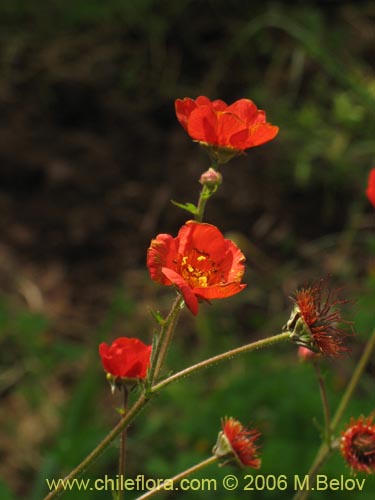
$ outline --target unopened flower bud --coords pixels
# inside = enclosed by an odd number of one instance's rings
[[[315,352],[314,353],[311,349],[301,346],[298,349],[298,357],[303,361],[308,361],[318,356],[319,356],[319,354]]]
[[[202,185],[206,186],[210,189],[216,189],[222,182],[222,174],[213,168],[211,166],[207,171],[202,174],[199,181]]]

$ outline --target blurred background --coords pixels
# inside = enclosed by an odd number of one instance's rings
[[[207,206],[206,219],[236,241],[247,256],[246,290],[236,297],[202,306],[197,318],[184,311],[168,361],[168,369],[175,371],[224,350],[279,332],[291,312],[290,297],[296,288],[328,274],[343,297],[352,300],[343,316],[355,322],[356,336],[350,339],[350,355],[321,365],[334,411],[374,325],[375,277],[374,212],[364,194],[369,170],[374,164],[374,81],[372,73],[375,3],[358,1],[245,2],[241,0],[211,1],[98,0],[84,1],[0,0],[0,418],[0,497],[4,500],[40,500],[47,493],[44,479],[64,477],[105,435],[118,419],[115,409],[120,403],[111,396],[97,352],[98,343],[122,336],[136,336],[149,343],[155,326],[147,308],[168,312],[174,293],[150,281],[144,262],[150,239],[163,231],[174,235],[190,215],[171,205],[170,200],[196,202],[200,186],[197,181],[210,162],[179,125],[174,114],[174,99],[204,95],[232,102],[243,97],[252,99],[281,130],[276,139],[223,166],[224,184]],[[300,362],[292,344],[232,360],[168,388],[142,414],[129,431],[128,475],[167,478],[209,456],[225,414],[256,425],[262,432],[263,474],[305,474],[317,450],[322,415],[317,384],[311,366]],[[375,409],[375,363],[372,358],[342,422]],[[95,478],[117,473],[117,449],[113,445],[83,476]],[[226,492],[218,487],[215,498],[291,499],[292,491]],[[334,479],[350,471],[337,454],[321,470]],[[68,499],[100,499],[111,493],[73,491],[63,496]],[[200,477],[220,478],[233,470],[211,466]],[[160,494],[158,498],[210,498],[211,493],[189,492],[176,497]],[[375,480],[367,476],[361,500],[371,499]],[[328,499],[332,493],[314,492],[311,499]],[[340,492],[340,499],[353,499],[353,492]]]

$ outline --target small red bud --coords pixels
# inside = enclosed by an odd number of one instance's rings
[[[211,166],[207,171],[202,174],[199,181],[201,184],[206,186],[211,189],[214,189],[218,187],[222,182],[222,174],[213,168]]]

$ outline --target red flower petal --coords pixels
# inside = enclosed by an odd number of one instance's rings
[[[163,268],[162,270],[165,275],[172,283],[178,287],[180,291],[183,296],[186,305],[194,315],[197,315],[199,307],[198,301],[192,289],[186,281],[176,272],[171,269]]]
[[[205,300],[217,299],[221,299],[226,298],[239,293],[248,285],[242,284],[231,282],[233,283],[227,283],[214,286],[204,287],[199,288],[199,287],[194,288],[194,294]]]
[[[223,235],[217,227],[213,225],[205,223],[200,223],[190,220],[181,228],[178,235],[180,243],[179,244],[179,253],[183,255],[187,254],[191,249],[195,249],[199,252],[209,254],[211,260],[220,262],[223,258],[227,249]]]
[[[166,234],[159,234],[156,239],[152,240],[150,247],[147,254],[147,265],[152,279],[163,284],[168,285],[170,283],[162,272],[162,267],[167,267],[173,269],[177,268],[174,259],[177,254],[178,242],[178,238],[174,238],[170,235]]]
[[[223,101],[219,99],[217,100],[212,101],[212,106],[215,111],[224,111],[228,107],[226,102]]]
[[[374,207],[375,207],[375,168],[372,168],[369,174],[368,182],[368,186],[366,190],[366,194],[369,200]]]
[[[231,113],[237,116],[245,125],[247,127],[252,124],[255,123],[258,118],[260,112],[255,105],[251,100],[247,99],[241,99],[226,108],[226,113]],[[262,112],[264,118],[264,112]]]
[[[233,146],[231,138],[237,134],[243,132],[248,132],[245,124],[239,117],[234,114],[226,112],[220,113],[218,116],[217,135],[216,144],[223,145],[229,147]]]
[[[204,105],[194,109],[190,115],[188,122],[188,126],[187,130],[189,134],[193,139],[211,144],[217,144],[217,117],[215,112],[211,106]]]
[[[231,137],[231,143],[233,147],[243,150],[251,147],[258,146],[270,141],[278,134],[279,128],[275,126],[266,123],[264,124],[260,123],[254,125],[248,129],[244,133],[243,131]]]
[[[177,99],[175,102],[175,109],[177,118],[179,122],[186,131],[188,127],[188,120],[192,111],[198,106],[192,99],[188,98],[183,99]]]

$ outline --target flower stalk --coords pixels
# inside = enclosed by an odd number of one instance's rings
[[[163,364],[176,326],[183,302],[183,299],[179,294],[175,300],[169,313],[166,319],[163,321],[156,346],[155,351],[152,356],[152,361],[148,377],[148,385],[151,386],[156,378],[157,378]]]
[[[134,500],[145,500],[168,488],[170,489],[175,487],[181,480],[190,475],[216,462],[219,459],[215,456],[211,456],[205,460],[184,471],[183,471],[169,479],[166,480],[162,483],[156,488],[147,492],[139,497]]]
[[[325,382],[321,373],[319,365],[317,361],[313,358],[313,364],[316,374],[319,386],[323,410],[325,426],[324,433],[324,438],[326,443],[329,449],[331,446],[331,417],[329,405],[327,395]]]
[[[202,370],[217,364],[218,363],[238,356],[242,354],[270,346],[285,340],[289,340],[289,332],[284,332],[279,334],[263,339],[245,345],[217,355],[195,364],[181,371],[174,374],[158,383],[151,388],[151,393],[156,393],[170,384]]]
[[[125,479],[126,459],[126,446],[127,432],[127,428],[123,428],[125,429],[121,432],[120,439],[119,466],[119,478]],[[128,402],[128,387],[124,383],[122,387],[123,394],[122,419],[125,415],[127,410]],[[118,494],[118,500],[124,500],[124,491],[121,489],[119,489]]]

